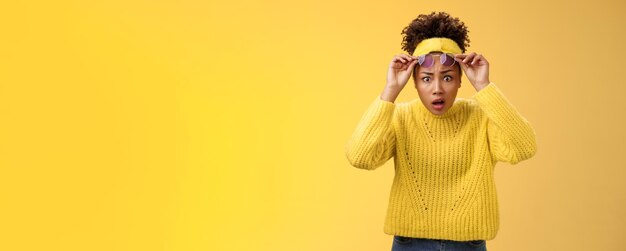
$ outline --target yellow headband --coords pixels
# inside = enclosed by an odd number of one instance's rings
[[[427,54],[433,51],[441,51],[445,53],[460,54],[463,52],[458,45],[454,40],[448,38],[442,37],[432,37],[434,38],[424,39],[417,45],[413,55],[418,56],[418,55]]]

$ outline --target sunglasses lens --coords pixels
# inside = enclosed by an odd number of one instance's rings
[[[434,59],[431,55],[427,54],[428,55],[423,55],[419,57],[418,62],[419,63],[421,67],[431,67],[434,63]]]
[[[441,64],[447,66],[451,66],[455,63],[454,56],[450,54],[441,54],[440,59]]]

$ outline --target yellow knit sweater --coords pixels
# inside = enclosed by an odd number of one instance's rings
[[[499,228],[499,211],[494,176],[494,166],[498,160],[514,164],[532,157],[536,151],[535,132],[529,123],[504,96],[495,84],[492,82],[469,98],[457,98],[451,108],[442,115],[434,115],[417,99],[396,104],[376,97],[363,116],[345,147],[346,156],[352,166],[373,171],[394,156],[395,175],[391,189],[383,233],[402,236],[463,241],[470,240],[490,240],[495,238]]]

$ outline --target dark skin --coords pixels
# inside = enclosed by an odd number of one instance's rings
[[[435,65],[428,68],[415,67],[417,63],[417,56],[405,54],[399,54],[394,56],[389,65],[387,77],[387,83],[383,92],[380,98],[393,103],[408,81],[415,68],[418,70],[417,77],[414,77],[414,83],[423,104],[434,114],[443,114],[452,106],[461,82],[461,74],[457,65],[445,66],[440,64],[438,58],[441,52],[434,52],[436,58]],[[455,54],[454,58],[474,87],[476,91],[480,91],[490,83],[489,76],[489,64],[485,57],[479,54],[473,52],[469,54]],[[438,98],[444,98],[444,110],[435,110],[432,106],[432,101]]]
[[[420,99],[426,108],[432,113],[438,115],[444,114],[453,104],[461,84],[461,68],[457,65],[448,66],[442,65],[439,61],[440,53],[430,53],[435,55],[435,64],[428,68],[420,67],[416,63],[416,67],[414,77],[414,83]],[[435,109],[433,103],[437,99],[441,99],[444,101],[442,110]]]

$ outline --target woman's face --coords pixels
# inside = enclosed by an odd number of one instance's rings
[[[421,67],[417,64],[414,72],[414,82],[420,98],[425,107],[432,113],[438,115],[444,114],[454,103],[457,93],[457,92],[461,85],[461,74],[458,62],[451,66],[446,66],[441,64],[439,58],[442,52],[433,52],[435,64],[428,68]],[[437,101],[444,101],[442,103]]]

